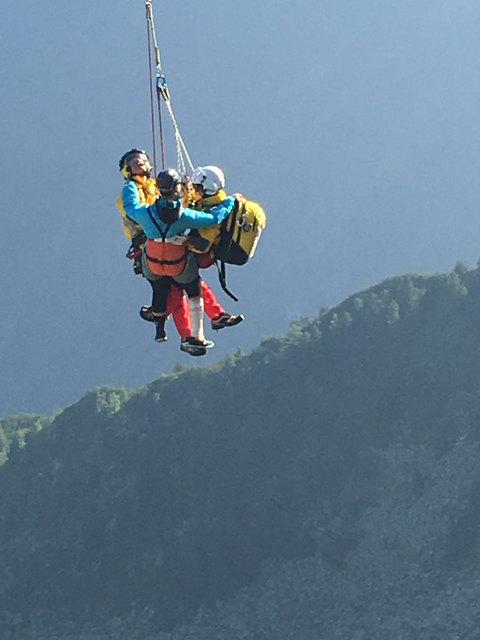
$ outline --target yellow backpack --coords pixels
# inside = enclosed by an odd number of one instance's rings
[[[266,225],[266,215],[261,205],[256,202],[242,198],[236,198],[235,206],[231,214],[220,225],[218,241],[213,245],[213,251],[216,259],[226,264],[241,265],[245,264],[254,254],[261,234]]]
[[[226,264],[243,265],[254,255],[261,233],[266,225],[266,215],[260,204],[242,197],[235,197],[235,204],[234,208],[227,218],[219,225],[202,229],[194,230],[190,233],[189,250],[200,253],[211,253],[217,266],[220,283],[224,291],[234,300],[238,300],[234,294],[227,288],[226,279]],[[208,208],[214,206],[226,198],[226,194],[222,191],[206,202],[198,203],[198,207],[202,209],[202,204],[206,204]]]
[[[261,233],[266,225],[266,214],[259,203],[243,198],[235,198],[236,202],[233,211],[220,225],[218,238],[213,247],[213,251],[221,285],[224,291],[234,300],[238,300],[234,294],[227,288],[226,279],[226,264],[243,265],[254,255]]]

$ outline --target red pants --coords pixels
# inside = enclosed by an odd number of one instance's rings
[[[173,282],[167,299],[167,313],[172,315],[176,328],[181,338],[188,338],[191,334],[191,328],[188,301],[181,290]],[[209,319],[211,319],[225,312],[224,308],[220,304],[211,288],[202,280],[201,285],[202,296],[204,300],[204,307],[205,313]]]

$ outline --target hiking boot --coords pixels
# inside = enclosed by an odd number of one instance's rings
[[[212,348],[216,345],[213,341],[205,339],[202,341],[197,339],[192,336],[189,337],[184,340],[187,341],[189,345],[197,347],[207,348],[206,349]]]
[[[139,312],[140,316],[145,320],[149,322],[153,322],[156,326],[155,341],[158,342],[164,342],[168,339],[164,328],[166,320],[166,316],[159,316],[154,314],[149,306],[142,306]]]
[[[244,320],[244,316],[242,314],[236,315],[232,315],[226,312],[224,312],[215,317],[211,320],[211,324],[212,330],[218,331],[223,328],[228,327],[234,326],[238,324]]]
[[[189,353],[191,355],[205,355],[207,349],[214,347],[214,342],[209,340],[200,341],[191,336],[181,340],[180,349],[185,352]]]
[[[142,306],[139,312],[139,314],[142,318],[143,319],[150,322],[155,322],[155,317],[154,319],[153,313],[150,306]]]
[[[201,356],[206,354],[206,347],[202,346],[200,342],[196,345],[191,343],[190,340],[194,340],[191,338],[185,338],[181,339],[180,350],[181,350],[193,356]]]

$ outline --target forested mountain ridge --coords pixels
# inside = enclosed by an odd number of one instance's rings
[[[23,449],[17,447],[0,470],[0,581],[2,638],[95,639],[100,638],[178,640],[189,637],[201,640],[247,639],[284,640],[400,638],[408,640],[474,638],[478,628],[480,518],[480,272],[458,265],[450,274],[394,277],[355,295],[314,319],[297,321],[286,337],[267,340],[249,355],[238,353],[207,370],[193,368],[165,376],[138,392],[103,389],[92,391],[31,438]]]
[[[40,414],[24,414],[26,413],[0,419],[0,465],[4,463],[8,458],[12,447],[14,452],[19,448],[23,448],[28,440],[31,434],[40,431],[47,426],[53,421],[54,417],[50,417]]]

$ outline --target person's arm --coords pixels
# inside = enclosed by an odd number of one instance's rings
[[[232,196],[228,197],[215,207],[208,211],[209,212],[187,208],[182,209],[182,220],[187,223],[189,228],[203,228],[213,226],[219,224],[232,212],[235,205],[235,200]]]
[[[140,201],[137,187],[134,182],[130,181],[123,187],[122,195],[123,207],[128,217],[135,222],[143,226],[145,222],[149,223],[150,219],[148,212],[148,206],[142,204]]]

